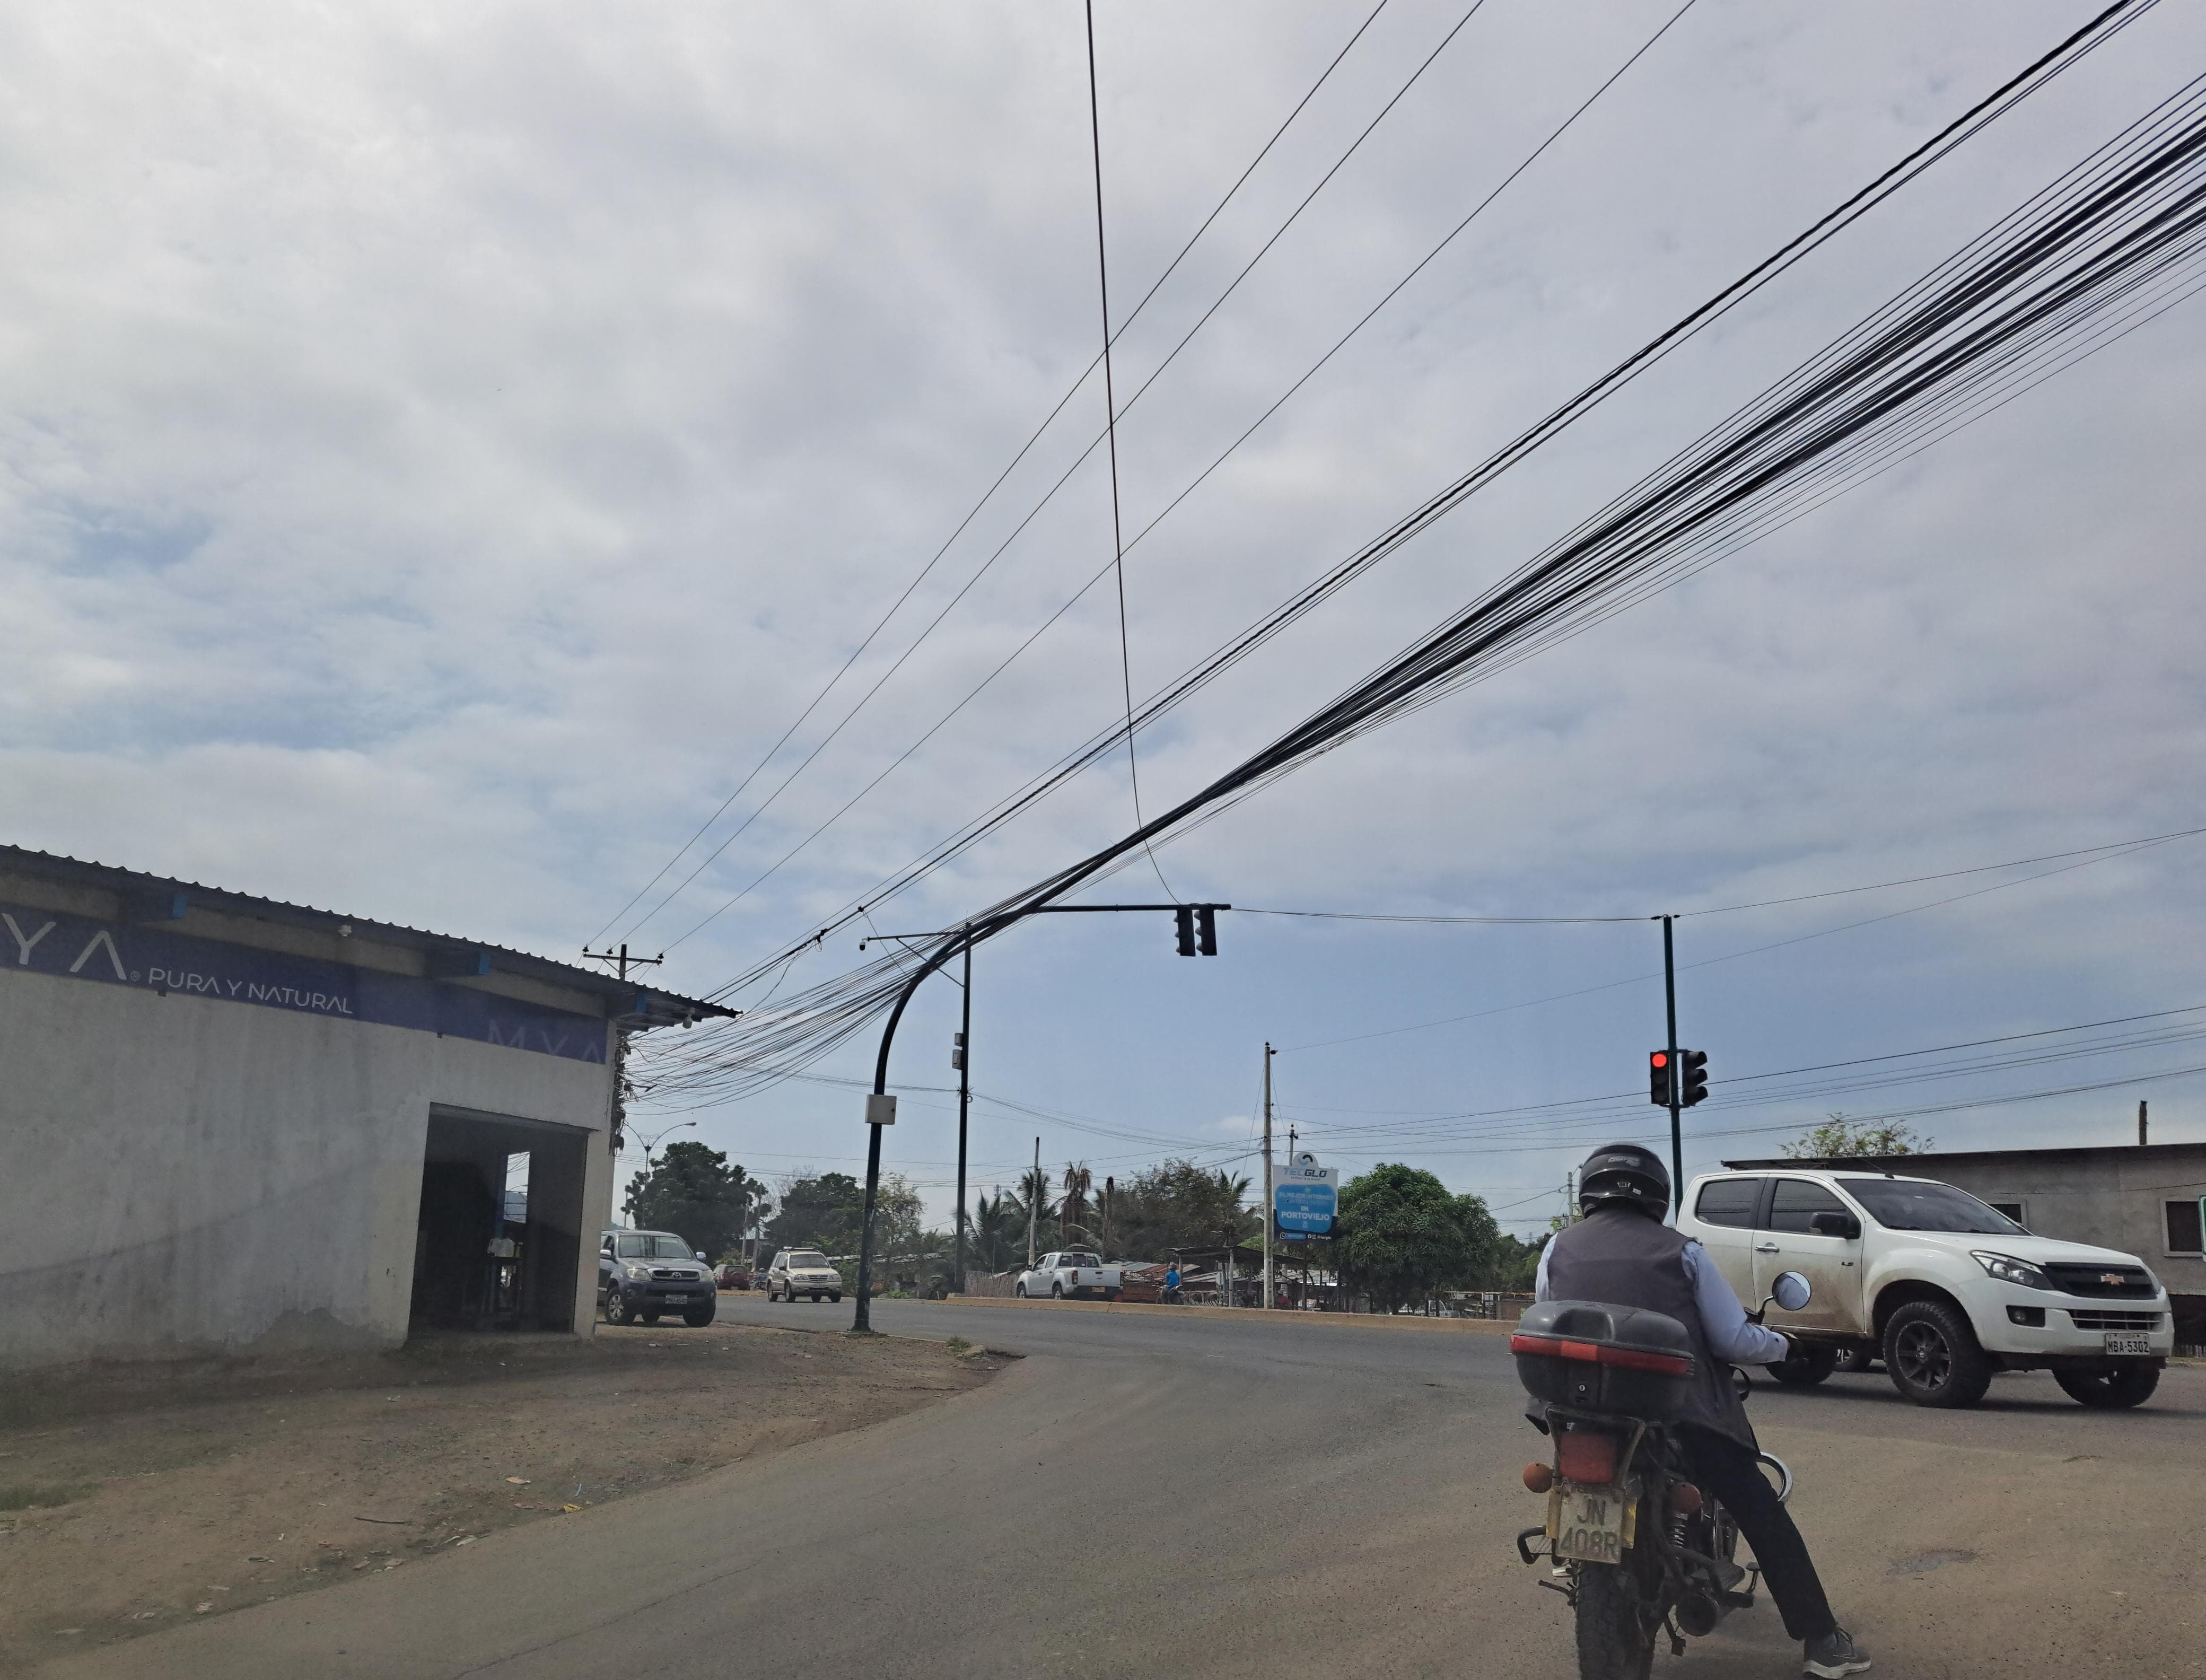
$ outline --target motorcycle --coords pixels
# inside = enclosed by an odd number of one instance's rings
[[[1648,1680],[1658,1635],[1666,1633],[1672,1656],[1683,1655],[1687,1638],[1710,1635],[1731,1612],[1755,1606],[1759,1566],[1737,1563],[1738,1526],[1719,1502],[1690,1481],[1672,1420],[1684,1397],[1694,1357],[1684,1326],[1661,1314],[1590,1302],[1557,1302],[1528,1311],[1511,1342],[1520,1376],[1544,1411],[1553,1449],[1552,1462],[1527,1464],[1523,1486],[1547,1498],[1547,1521],[1517,1534],[1517,1551],[1528,1567],[1546,1562],[1551,1573],[1539,1583],[1562,1594],[1573,1609],[1580,1680]],[[1808,1278],[1791,1271],[1774,1279],[1772,1295],[1749,1317],[1759,1324],[1771,1303],[1796,1313],[1811,1298]],[[1760,1461],[1777,1473],[1780,1502],[1789,1498],[1793,1477],[1782,1462],[1764,1452]],[[1749,1387],[1744,1372],[1731,1372],[1743,1399]]]

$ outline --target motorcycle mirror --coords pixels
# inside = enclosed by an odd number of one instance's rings
[[[1787,1271],[1779,1275],[1773,1285],[1773,1296],[1777,1306],[1788,1312],[1798,1312],[1808,1304],[1813,1294],[1809,1278],[1797,1271]]]

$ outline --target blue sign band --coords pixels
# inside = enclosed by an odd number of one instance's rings
[[[605,1061],[605,1028],[602,1020],[459,986],[193,937],[149,926],[120,924],[0,903],[0,969],[39,974],[422,1031],[591,1063]]]

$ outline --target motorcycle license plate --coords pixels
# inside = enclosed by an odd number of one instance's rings
[[[1554,1558],[1616,1564],[1632,1541],[1637,1499],[1637,1485],[1583,1485],[1563,1481],[1557,1484],[1550,1494],[1547,1529]]]
[[[2149,1336],[2135,1333],[2109,1333],[2104,1337],[2104,1352],[2111,1355],[2148,1356],[2150,1352]]]

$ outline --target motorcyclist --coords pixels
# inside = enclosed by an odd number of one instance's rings
[[[1758,1445],[1731,1379],[1728,1363],[1781,1363],[1792,1350],[1786,1337],[1750,1321],[1738,1297],[1701,1244],[1663,1223],[1670,1205],[1671,1177],[1658,1154],[1637,1145],[1619,1142],[1595,1150],[1583,1165],[1579,1194],[1584,1218],[1557,1233],[1542,1251],[1535,1284],[1536,1299],[1586,1300],[1649,1309],[1675,1318],[1686,1326],[1695,1353],[1695,1375],[1677,1431],[1691,1475],[1732,1514],[1751,1547],[1791,1636],[1804,1641],[1804,1672],[1820,1680],[1834,1680],[1869,1669],[1869,1653],[1838,1625],[1799,1530],[1757,1466]]]

